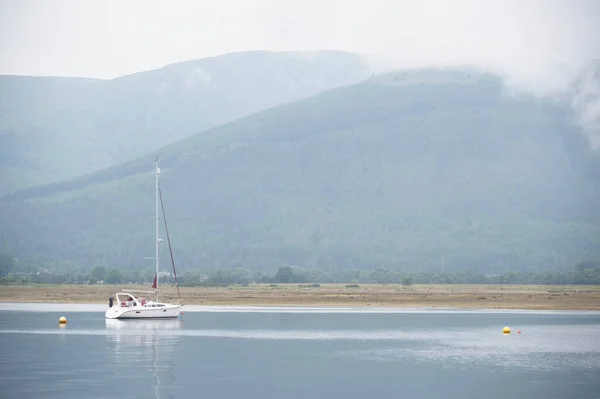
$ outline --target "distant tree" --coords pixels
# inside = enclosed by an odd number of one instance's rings
[[[105,266],[102,265],[98,265],[93,268],[91,273],[90,276],[91,283],[98,283],[96,282],[101,281],[105,280],[106,276],[106,270]]]
[[[414,278],[411,276],[405,276],[402,281],[402,284],[405,286],[409,286],[413,284]]]
[[[253,278],[251,272],[246,269],[242,267],[238,267],[234,269],[232,273],[232,277],[233,283],[238,284],[249,284],[253,282]]]
[[[233,282],[232,275],[232,271],[229,269],[221,267],[212,271],[209,275],[209,277],[206,283],[209,285],[225,286],[230,284]]]
[[[508,284],[516,284],[519,277],[519,274],[514,272],[510,272],[506,275],[503,275],[503,283]]]
[[[195,270],[191,269],[193,270],[187,270],[179,277],[181,284],[185,285],[194,286],[200,285],[203,281],[203,275],[201,271],[202,270]]]
[[[14,264],[14,260],[12,256],[8,255],[9,254],[0,253],[0,277],[3,277],[8,275],[12,270]]]
[[[582,272],[587,269],[600,269],[600,261],[583,261],[579,263],[575,267],[577,271]]]
[[[110,284],[115,284],[122,283],[123,281],[123,274],[120,270],[115,268],[111,268],[106,275],[105,282],[105,283]]]
[[[294,275],[294,271],[292,267],[288,266],[282,266],[284,267],[280,267],[276,273],[274,278],[275,282],[282,283],[291,283]]]

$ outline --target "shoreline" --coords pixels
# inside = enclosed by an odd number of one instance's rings
[[[427,313],[434,314],[438,313],[451,314],[519,314],[542,315],[579,315],[600,317],[600,310],[560,310],[536,309],[488,308],[465,308],[443,307],[372,307],[316,306],[310,305],[278,306],[270,305],[266,306],[254,305],[225,306],[215,305],[183,305],[182,314],[195,313],[258,313],[313,314],[394,314]],[[92,313],[99,312],[103,314],[108,306],[104,304],[68,303],[0,302],[0,312],[32,312],[55,313]]]
[[[248,286],[210,287],[180,287],[183,305],[210,307],[249,307],[332,308],[355,309],[359,308],[414,309],[514,310],[599,311],[600,307],[600,286],[482,285],[419,285],[407,286],[388,284],[362,284],[355,286],[344,284],[323,284],[315,288],[309,284],[257,284]],[[149,290],[148,286],[132,285],[61,285],[40,284],[36,285],[10,285],[0,286],[0,303],[11,304],[71,304],[94,305],[107,304],[109,296],[123,290]],[[171,287],[163,287],[160,300],[170,301],[177,298],[177,292]]]

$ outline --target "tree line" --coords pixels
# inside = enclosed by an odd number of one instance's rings
[[[290,266],[283,266],[273,271],[252,271],[242,267],[220,267],[206,270],[196,269],[185,270],[177,276],[177,283],[182,286],[222,286],[256,284],[319,284],[334,283],[357,284],[489,284],[574,285],[600,285],[600,261],[586,261],[579,263],[572,268],[562,271],[510,271],[492,274],[484,274],[470,271],[434,272],[398,272],[384,269],[370,270],[351,269],[347,270],[326,271],[315,268],[310,269]],[[154,277],[154,270],[130,270],[119,268],[108,268],[103,265],[97,265],[88,272],[74,269],[35,269],[31,272],[31,266],[21,265],[8,255],[0,253],[0,282],[5,284],[18,283],[87,284],[151,284]],[[160,276],[160,281],[165,284],[175,284],[175,278],[170,272]]]

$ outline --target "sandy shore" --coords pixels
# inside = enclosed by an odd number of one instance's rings
[[[318,287],[301,286],[294,284],[274,286],[259,284],[246,287],[237,286],[216,288],[196,287],[180,287],[183,304],[192,305],[251,306],[321,306],[354,307],[370,306],[377,307],[417,307],[434,308],[438,307],[465,308],[502,309],[556,310],[600,310],[600,286],[532,286],[514,285],[510,286],[486,285],[417,285],[406,287],[399,285],[361,285],[357,287],[348,287],[344,284],[325,284]],[[73,285],[25,285],[21,286],[0,286],[0,302],[41,303],[107,303],[109,296],[122,289],[149,290],[146,286],[99,285],[92,286]],[[172,298],[177,293],[170,286],[161,290],[161,299]]]

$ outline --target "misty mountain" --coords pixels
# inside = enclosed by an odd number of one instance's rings
[[[110,80],[46,77],[0,76],[0,195],[20,188],[60,181],[119,164],[190,135],[273,106],[303,98],[331,88],[357,83],[370,76],[370,71],[361,57],[355,54],[335,51],[301,52],[277,52],[258,51],[233,54],[173,64],[160,69],[126,76]]]
[[[126,267],[149,267],[140,259],[153,253],[153,157],[161,157],[161,184],[175,257],[180,268],[242,265],[254,269],[274,269],[284,264],[325,269],[384,268],[400,271],[467,269],[481,271],[558,269],[600,257],[600,158],[580,132],[567,99],[547,100],[506,89],[500,77],[471,70],[420,70],[389,73],[351,86],[334,89],[309,98],[271,108],[186,138],[123,165],[68,181],[17,192],[3,200],[0,227],[2,250],[23,258],[68,261],[90,266],[96,263]]]

